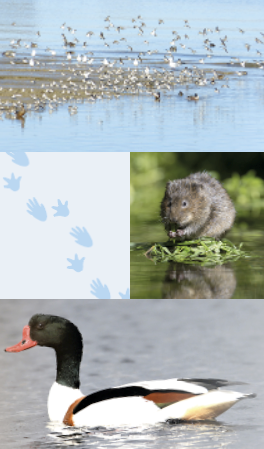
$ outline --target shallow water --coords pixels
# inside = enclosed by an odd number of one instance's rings
[[[253,298],[263,298],[264,284],[263,278],[264,260],[264,247],[263,243],[264,239],[263,230],[252,227],[251,231],[246,233],[234,231],[228,234],[228,238],[238,247],[242,241],[243,249],[248,257],[242,257],[238,260],[222,265],[209,267],[168,262],[156,262],[150,259],[145,256],[146,249],[132,250],[130,259],[131,285],[131,298],[174,298],[197,299],[206,298],[210,299]],[[141,232],[149,232],[150,236],[148,247],[151,248],[151,236],[153,238],[153,242],[166,241],[166,236],[161,233],[161,225],[149,225],[146,227],[141,227]],[[137,237],[140,232],[138,227],[137,231]]]
[[[110,99],[108,94],[94,101],[76,102],[76,100],[57,102],[49,101],[43,112],[33,110],[26,115],[25,122],[7,119],[4,113],[0,122],[1,136],[1,151],[13,150],[34,151],[147,151],[197,150],[246,151],[252,148],[256,151],[263,149],[263,104],[264,100],[263,73],[257,66],[249,68],[248,63],[263,63],[264,57],[256,52],[263,52],[263,44],[255,42],[257,37],[263,43],[263,4],[260,0],[224,2],[213,4],[207,0],[198,3],[191,0],[176,3],[170,0],[160,3],[134,1],[132,5],[117,1],[110,4],[102,0],[91,5],[86,2],[79,2],[78,9],[72,0],[65,1],[63,9],[55,2],[34,2],[24,1],[20,2],[2,3],[0,26],[0,51],[12,50],[10,42],[22,38],[21,46],[16,49],[16,58],[31,57],[31,49],[24,46],[37,42],[36,61],[49,58],[48,67],[52,70],[63,62],[67,63],[66,54],[69,48],[63,49],[62,32],[72,41],[76,37],[79,41],[75,47],[70,67],[75,68],[77,55],[94,53],[96,67],[100,66],[104,58],[110,60],[124,58],[124,69],[149,66],[152,74],[154,68],[160,71],[169,67],[162,61],[173,36],[172,31],[176,30],[182,38],[174,44],[178,47],[173,59],[181,58],[184,66],[210,70],[210,80],[214,69],[230,72],[223,81],[217,81],[216,85],[197,86],[189,83],[177,86],[173,89],[161,88],[161,102],[156,102],[151,94],[136,92],[131,95]],[[205,37],[215,44],[211,59],[206,58],[207,52],[204,47]],[[143,63],[136,67],[132,64],[139,52],[158,51],[150,55],[143,54]],[[234,56],[247,63],[245,68],[228,64]],[[197,103],[186,101],[186,96],[199,93],[200,99]],[[34,73],[28,65],[19,64],[14,66],[9,64],[13,68],[25,67],[34,82]],[[133,25],[139,26],[143,20],[146,24],[143,36],[138,36],[139,29]],[[108,14],[114,26],[108,31],[104,28],[109,22],[103,21]],[[227,54],[221,46],[220,38],[224,39],[227,34]],[[198,35],[204,28],[211,29],[206,35]],[[68,109],[69,105],[78,107],[76,113]],[[52,57],[46,48],[56,51],[56,56]],[[178,90],[183,90],[184,98],[177,97]],[[247,71],[247,76],[239,76],[236,72]],[[67,25],[76,30],[73,34],[67,30]],[[94,31],[92,38],[86,36],[87,31]],[[0,64],[10,59],[0,56]],[[1,78],[0,87],[5,85],[7,81]],[[105,40],[99,38],[100,31],[104,33]],[[117,31],[117,26],[124,26],[125,30]],[[164,19],[164,24],[158,25],[158,19]],[[156,27],[157,36],[150,35]],[[199,63],[200,58],[205,58],[205,64]],[[244,44],[251,45],[248,52]],[[215,27],[219,27],[221,31],[216,33]],[[87,48],[81,47],[87,40]],[[59,28],[66,22],[65,29]],[[109,44],[109,49],[104,46],[105,42]],[[180,48],[180,42],[187,47]],[[117,39],[120,44],[112,44]],[[220,92],[215,94],[216,86]],[[127,41],[121,41],[122,35]],[[239,32],[239,28],[243,29],[244,33]]]
[[[209,301],[205,300],[190,303],[183,300],[168,301],[105,302],[76,300],[66,301],[15,300],[11,302],[0,301],[1,339],[3,349],[18,342],[21,338],[22,329],[32,315],[37,312],[56,314],[71,319],[81,330],[84,340],[84,354],[81,371],[82,391],[87,393],[108,387],[145,379],[162,379],[174,377],[217,377],[247,382],[251,385],[237,386],[238,391],[257,392],[257,398],[241,402],[225,413],[214,423],[170,425],[164,424],[144,429],[130,429],[118,430],[94,429],[89,434],[86,429],[62,429],[51,426],[47,418],[46,403],[48,391],[54,379],[55,360],[53,352],[48,348],[37,348],[17,354],[0,353],[1,370],[0,374],[1,402],[5,413],[1,413],[0,421],[2,446],[8,449],[19,447],[27,448],[64,447],[71,445],[105,447],[160,447],[171,448],[178,447],[215,448],[224,447],[237,448],[260,447],[263,442],[263,406],[264,384],[262,378],[263,368],[263,334],[264,303],[260,300]]]

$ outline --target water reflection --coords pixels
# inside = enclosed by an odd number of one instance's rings
[[[17,120],[19,120],[21,125],[21,128],[24,129],[25,125],[25,118],[23,117],[17,117]]]
[[[168,267],[162,289],[162,297],[165,299],[219,299],[229,299],[233,296],[236,286],[236,279],[234,271],[230,265],[226,265],[211,267],[204,267],[192,265],[176,263],[170,263]]]
[[[52,431],[46,437],[45,441],[40,441],[32,442],[29,447],[32,449],[51,447],[85,446],[107,447],[111,446],[116,448],[125,446],[132,449],[153,446],[172,448],[176,446],[179,448],[193,447],[210,448],[226,447],[233,443],[237,435],[237,426],[225,425],[222,422],[210,421],[202,423],[183,423],[179,424],[167,423],[157,425],[149,427],[142,427],[131,429],[109,429],[101,428],[91,429],[83,428],[79,429],[73,428],[59,428],[50,423],[46,426]]]

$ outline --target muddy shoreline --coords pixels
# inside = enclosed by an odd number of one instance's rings
[[[9,119],[16,118],[16,115],[24,103],[26,111],[42,112],[47,105],[51,108],[56,108],[61,104],[79,102],[93,102],[97,100],[116,98],[120,96],[143,95],[154,95],[158,92],[164,94],[175,93],[175,90],[208,84],[208,89],[213,84],[222,83],[236,72],[230,71],[231,64],[214,64],[209,67],[200,63],[201,68],[194,65],[190,68],[190,64],[180,61],[177,67],[173,69],[162,60],[150,61],[141,59],[140,68],[132,66],[124,67],[124,59],[108,60],[100,58],[93,58],[93,64],[89,65],[75,61],[65,62],[62,57],[51,58],[41,57],[34,61],[34,67],[30,66],[29,59],[3,56],[0,59],[0,113]],[[247,63],[246,68],[257,67],[256,63]],[[239,67],[239,63],[234,63],[231,67]],[[246,75],[248,71],[243,71],[241,75]]]

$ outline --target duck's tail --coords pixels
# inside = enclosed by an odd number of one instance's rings
[[[215,418],[227,410],[237,402],[243,399],[256,397],[256,394],[252,393],[248,394],[244,394],[237,392],[225,390],[220,390],[212,390],[207,393],[201,394],[176,403],[161,410],[162,420],[180,420],[184,421],[203,420],[210,420]]]

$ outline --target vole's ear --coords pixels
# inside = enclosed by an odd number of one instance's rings
[[[178,182],[176,181],[168,181],[166,185],[166,192],[169,194],[171,194],[175,192],[177,188]]]
[[[204,185],[201,183],[200,183],[195,182],[191,184],[191,190],[192,192],[196,192],[200,191],[204,189]]]

